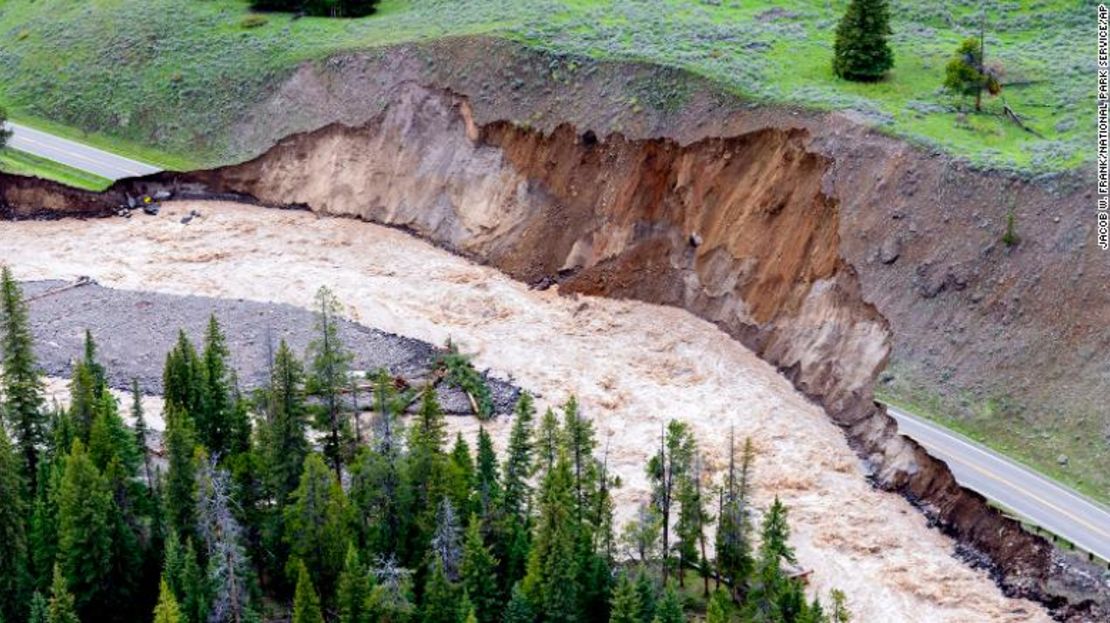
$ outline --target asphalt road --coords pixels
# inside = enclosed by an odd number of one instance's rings
[[[107,152],[73,141],[65,139],[37,130],[13,123],[6,124],[13,132],[8,144],[12,148],[45,158],[113,180],[128,177],[140,176],[158,172],[159,168]]]
[[[1094,553],[1105,560],[1110,560],[1110,509],[1092,501],[983,446],[947,429],[887,405],[888,412],[897,421],[901,433],[919,442],[934,456],[947,463],[960,484],[983,495],[1044,528],[1076,544],[1079,548]]]

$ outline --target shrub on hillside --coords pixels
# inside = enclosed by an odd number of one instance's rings
[[[981,41],[973,37],[964,40],[956,51],[956,56],[947,64],[944,86],[950,92],[965,97],[975,96],[975,111],[981,110],[981,93],[985,89],[994,96],[1001,91],[1001,84],[997,77],[1001,72],[1000,68],[985,67],[983,60],[983,47]]]
[[[269,21],[264,15],[252,14],[244,17],[240,22],[240,27],[244,29],[251,29],[263,26]]]
[[[877,81],[883,78],[888,70],[893,67],[893,53],[886,38],[892,33],[889,24],[889,8],[887,0],[851,0],[837,28],[834,55],[833,69],[837,76],[854,81]]]

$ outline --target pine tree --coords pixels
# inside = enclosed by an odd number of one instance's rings
[[[469,445],[459,431],[456,436],[455,442],[450,454],[450,460],[449,495],[456,509],[465,516],[472,510],[471,499],[471,493],[473,489],[475,480],[475,467]]]
[[[472,603],[469,601],[468,597],[465,593],[460,601],[460,613],[459,620],[462,623],[479,623],[476,610]]]
[[[695,446],[693,451],[694,457],[689,470],[683,474],[678,485],[677,499],[680,509],[675,531],[678,538],[677,550],[679,555],[680,585],[685,574],[680,570],[698,566],[703,576],[703,591],[705,596],[709,597],[709,577],[707,565],[698,565],[704,556],[705,546],[705,526],[709,520],[701,493],[701,460],[697,455]],[[703,555],[699,557],[699,547]]]
[[[501,619],[502,623],[535,623],[535,615],[520,583],[518,583],[513,586],[510,599],[505,609],[504,615]]]
[[[755,563],[751,541],[750,500],[749,486],[751,464],[755,455],[750,439],[746,439],[739,474],[736,469],[734,441],[730,432],[730,448],[729,465],[725,484],[722,491],[716,543],[717,555],[717,568],[719,577],[726,578],[731,587],[734,600],[738,603],[742,602],[747,588],[748,580],[754,569]]]
[[[112,549],[110,517],[112,503],[107,484],[96,468],[80,440],[76,440],[65,465],[59,496],[58,556],[68,589],[73,593],[79,612],[96,612],[106,596],[111,571]]]
[[[0,426],[0,567],[0,618],[11,621],[18,621],[24,617],[30,580],[28,569],[27,537],[24,522],[26,515],[26,507],[20,466],[21,462],[10,442],[4,427]]]
[[[40,461],[35,494],[30,522],[29,539],[30,560],[35,588],[41,592],[49,592],[57,550],[58,512],[58,502],[57,498],[63,473],[64,455],[58,455],[47,461]]]
[[[350,502],[354,510],[355,524],[359,540],[366,551],[385,556],[403,557],[406,552],[404,545],[408,540],[411,517],[412,492],[399,447],[391,445],[387,453],[366,448],[360,450],[350,468]]]
[[[289,496],[297,486],[309,448],[306,433],[307,424],[303,392],[303,374],[301,366],[286,343],[282,340],[276,353],[270,385],[268,401],[271,409],[270,421],[263,424],[260,436],[260,453],[265,469],[268,487],[280,508],[286,504]]]
[[[194,429],[199,424],[207,424],[199,420],[204,418],[204,402],[206,382],[204,378],[204,366],[193,345],[182,329],[174,347],[167,355],[163,373],[163,393],[165,406],[164,411],[184,414],[191,419]]]
[[[562,445],[562,437],[557,416],[554,411],[549,408],[545,412],[541,420],[537,434],[537,445],[539,457],[539,471],[545,474],[552,469],[558,457],[559,449]]]
[[[51,597],[48,607],[48,623],[80,623],[77,613],[74,595],[70,592],[60,567],[55,566],[51,588]]]
[[[762,530],[761,555],[768,557],[776,555],[786,561],[796,564],[796,557],[793,549],[788,543],[790,531],[787,519],[788,510],[776,495],[773,503],[764,519]]]
[[[535,472],[535,450],[534,430],[535,408],[531,395],[524,391],[520,397],[515,409],[515,414],[509,437],[506,460],[504,464],[499,524],[496,528],[497,537],[494,543],[494,552],[501,563],[499,571],[505,593],[524,576],[530,549],[530,523],[529,512],[532,502],[531,478]]]
[[[459,607],[456,586],[449,580],[441,560],[437,557],[432,561],[430,574],[425,587],[421,612],[421,623],[458,623],[458,615]]]
[[[594,500],[599,479],[597,462],[593,454],[596,448],[596,442],[592,423],[581,415],[576,398],[572,396],[563,406],[564,418],[564,430],[562,435],[572,466],[574,477],[575,503],[575,515],[578,522],[594,522]]]
[[[413,507],[417,512],[414,550],[422,550],[429,541],[435,526],[435,516],[443,497],[448,494],[448,482],[449,460],[444,450],[446,439],[446,425],[443,413],[439,405],[435,389],[430,385],[422,391],[421,405],[410,428],[408,467],[413,491]]]
[[[501,500],[501,489],[498,471],[498,462],[491,438],[484,426],[480,426],[478,434],[478,448],[474,479],[475,501],[476,510],[485,523],[492,519],[495,504]]]
[[[304,564],[297,564],[297,578],[293,610],[292,623],[324,623],[324,620],[319,597],[312,581],[310,574]]]
[[[195,512],[196,508],[196,480],[195,476],[196,466],[194,461],[196,442],[194,423],[190,417],[167,399],[165,443],[168,463],[165,480],[165,495],[166,509],[169,523],[182,537],[189,537],[194,533],[196,524]]]
[[[35,591],[32,596],[30,607],[30,613],[28,619],[28,623],[49,623],[49,604],[47,600],[40,591]]]
[[[609,619],[610,623],[641,623],[641,608],[640,599],[635,586],[627,574],[622,573],[617,583],[613,594],[610,615]]]
[[[497,562],[490,550],[486,547],[480,528],[480,520],[477,514],[471,516],[466,535],[461,566],[462,584],[473,605],[478,623],[496,623],[500,617],[500,594],[496,572]]]
[[[201,405],[199,412],[195,414],[199,442],[207,448],[213,456],[222,457],[230,450],[232,430],[231,422],[234,405],[232,401],[230,371],[228,363],[229,354],[226,344],[226,339],[214,314],[210,316],[205,335],[201,361],[203,374],[199,375],[203,383]]]
[[[717,590],[709,600],[706,616],[706,623],[730,623],[732,606],[731,599],[725,591]]]
[[[180,623],[182,618],[176,597],[169,587],[166,580],[163,578],[160,583],[160,587],[158,601],[154,611],[154,623]]]
[[[208,621],[210,589],[206,574],[202,570],[197,551],[191,538],[186,540],[182,553],[182,560],[180,570],[180,577],[177,582],[179,589],[177,596],[184,619],[194,622]]]
[[[776,496],[775,500],[765,516],[761,530],[760,556],[751,580],[751,588],[748,597],[748,606],[752,613],[752,618],[758,621],[792,620],[804,605],[804,596],[796,582],[790,581],[782,570],[782,561],[795,562],[793,550],[788,544],[789,532],[786,509]]]
[[[133,432],[129,430],[119,414],[116,399],[108,392],[104,392],[94,408],[94,417],[88,439],[88,447],[89,455],[99,470],[104,471],[113,459],[119,460],[128,479],[136,474],[141,459]]]
[[[371,587],[368,570],[360,562],[357,549],[351,542],[348,547],[343,570],[339,577],[336,598],[340,623],[370,623],[371,619],[370,605]]]
[[[229,433],[229,454],[234,455],[244,454],[251,451],[252,429],[250,412],[252,405],[250,398],[244,395],[240,389],[237,375],[232,371],[231,376],[232,393],[231,395],[232,405],[228,427]]]
[[[85,334],[83,358],[75,364],[70,387],[70,397],[69,421],[73,426],[74,436],[87,443],[94,421],[105,405],[105,397],[108,393],[105,369],[97,362],[97,348],[90,331],[86,330]]]
[[[331,596],[345,561],[344,557],[349,541],[347,501],[339,483],[320,455],[313,453],[306,457],[300,483],[291,496],[290,504],[285,509],[285,538],[294,557],[302,563],[314,579],[313,583],[324,596]]]
[[[350,436],[340,394],[349,385],[349,369],[352,356],[343,346],[338,333],[340,302],[327,287],[321,286],[316,295],[316,326],[317,338],[309,346],[309,358],[311,362],[311,373],[309,381],[309,393],[321,399],[321,410],[317,420],[318,429],[327,433],[323,446],[325,456],[332,465],[337,478],[341,477],[344,440]]]
[[[662,521],[662,578],[666,583],[669,572],[671,517],[675,499],[676,485],[686,477],[694,451],[692,437],[686,424],[672,419],[661,432],[659,452],[650,460],[647,468],[648,476],[652,483],[652,501]]]
[[[542,620],[548,623],[573,623],[580,619],[578,575],[579,568],[577,524],[574,519],[574,497],[572,468],[565,453],[561,453],[555,464],[545,477],[540,491],[540,515],[523,585],[525,593],[531,603],[536,606]]]
[[[533,439],[533,426],[535,411],[533,400],[530,394],[523,392],[520,397],[516,406],[514,420],[510,433],[504,470],[503,488],[504,492],[502,503],[505,514],[523,521],[530,502],[531,489],[529,483],[531,476],[535,473],[534,459],[535,443]]]
[[[655,611],[655,616],[653,620],[656,623],[685,623],[685,620],[680,599],[673,583],[668,583],[662,597],[659,601]]]
[[[28,312],[20,289],[8,267],[4,265],[0,270],[0,413],[9,426],[22,455],[24,480],[34,486],[40,447],[45,441],[45,414],[43,410],[43,386],[33,352],[33,342],[28,319]]]
[[[636,580],[636,591],[639,597],[641,621],[644,623],[651,623],[655,620],[657,587],[655,583],[648,575],[645,568],[641,567]]]
[[[132,386],[132,401],[131,414],[136,447],[142,458],[144,474],[148,490],[154,490],[154,477],[148,443],[148,430],[145,422],[141,391],[137,379],[133,379]]]
[[[111,543],[110,567],[108,581],[108,588],[105,594],[104,605],[115,620],[128,620],[139,613],[135,610],[138,600],[142,597],[140,588],[141,578],[140,574],[144,553],[139,533],[140,521],[135,502],[138,497],[136,491],[137,485],[132,471],[125,468],[118,456],[113,456],[103,473],[111,499],[108,521]],[[125,434],[126,443],[132,443],[131,435]]]
[[[887,40],[892,31],[889,25],[889,8],[887,0],[850,0],[845,12],[837,27],[833,66],[835,74],[842,78],[855,81],[876,81],[882,79],[894,63],[893,54]]]
[[[807,610],[803,619],[799,619],[799,623],[829,623],[829,619],[824,612],[823,606],[818,598],[814,597]]]

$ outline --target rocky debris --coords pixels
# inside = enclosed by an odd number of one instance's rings
[[[882,244],[879,251],[879,259],[884,264],[892,264],[901,256],[901,240],[896,237],[892,237],[885,240]]]
[[[180,224],[188,225],[194,218],[199,218],[202,214],[196,210],[190,210],[187,214],[180,218]]]
[[[1058,465],[1066,467],[1069,461],[1069,457],[1065,454],[1059,454],[1056,460]]]
[[[97,343],[101,359],[108,369],[110,386],[129,390],[132,377],[138,380],[144,394],[161,394],[162,359],[172,347],[180,328],[197,343],[201,340],[209,317],[214,315],[224,328],[234,367],[245,391],[262,386],[267,379],[269,354],[283,340],[301,357],[314,337],[314,315],[310,310],[283,304],[110,289],[86,278],[73,282],[51,281],[26,282],[22,284],[30,309],[30,319],[41,365],[48,376],[67,378],[72,374],[72,360],[80,355],[85,329],[91,331]],[[387,369],[402,386],[421,387],[429,380],[438,378],[434,371],[435,360],[445,351],[431,344],[385,332],[344,320],[339,325],[339,336],[354,355],[352,366],[355,370]],[[518,387],[483,373],[493,399],[495,415],[510,413],[519,396]],[[437,388],[445,413],[469,416],[473,411],[469,397],[463,392],[438,382]],[[370,392],[358,397],[361,404],[370,404]]]

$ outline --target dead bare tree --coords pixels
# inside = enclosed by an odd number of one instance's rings
[[[208,574],[214,594],[208,621],[212,623],[241,623],[249,612],[249,579],[251,571],[250,560],[242,544],[243,531],[233,512],[234,502],[230,493],[229,474],[218,466],[216,457],[212,457],[202,463],[197,475],[197,512],[198,534],[207,549],[209,563]]]

